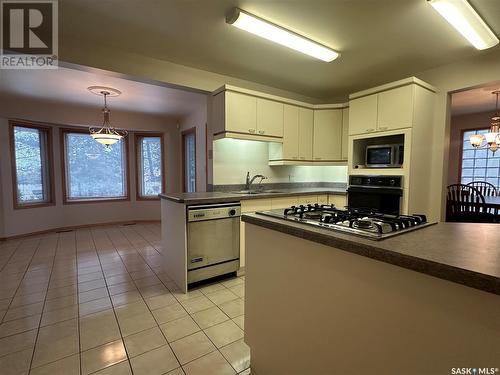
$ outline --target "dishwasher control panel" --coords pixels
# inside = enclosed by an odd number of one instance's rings
[[[241,216],[241,208],[239,204],[231,203],[227,204],[202,205],[196,206],[187,206],[187,218],[188,222],[200,221],[218,219],[237,217]]]

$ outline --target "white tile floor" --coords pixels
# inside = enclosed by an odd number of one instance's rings
[[[145,374],[196,375],[250,374],[250,350],[243,341],[244,301],[244,276],[201,287],[186,294],[180,293],[161,269],[160,240],[160,224],[138,224],[137,225],[99,227],[29,237],[0,243],[0,371],[2,375],[31,374],[88,375]]]

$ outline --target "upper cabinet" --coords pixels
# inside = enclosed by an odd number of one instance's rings
[[[347,160],[348,158],[348,146],[349,124],[349,107],[342,109],[342,130],[341,159],[343,160]]]
[[[282,151],[282,158],[289,160],[298,160],[299,156],[299,108],[295,106],[289,105],[284,105],[284,129]],[[280,158],[279,154],[275,157]]]
[[[323,161],[327,160],[334,161],[338,161],[342,159],[342,154],[341,150],[342,144],[342,109],[323,109],[314,111],[313,144],[313,160],[318,161]]]
[[[403,80],[387,85],[357,93],[350,95],[349,108],[349,135],[356,135],[377,132],[382,132],[413,127],[415,123],[417,105],[416,100],[418,91],[435,92],[434,88],[426,83],[413,77],[408,79]]]
[[[292,105],[284,104],[284,112],[283,143],[280,150],[280,145],[270,145],[270,160],[305,161],[311,161],[313,152],[313,110]]]
[[[225,90],[213,94],[212,109],[212,126],[214,137],[219,138],[228,137],[246,139],[265,140],[270,141],[281,142],[283,137],[284,109],[284,104],[277,101],[261,98],[249,94]]]
[[[313,154],[313,119],[314,117],[313,110],[305,108],[299,107],[299,122],[298,145],[298,156],[300,160],[312,160]]]

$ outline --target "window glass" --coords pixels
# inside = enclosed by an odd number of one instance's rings
[[[125,198],[127,194],[126,179],[125,144],[123,139],[112,145],[108,146],[104,146],[93,139],[89,134],[83,133],[65,133],[66,168],[67,198],[69,200],[94,199],[104,199]]]
[[[489,129],[482,129],[480,130],[473,130],[464,132],[463,140],[462,159],[462,164],[461,183],[466,184],[473,181],[486,181],[498,188],[500,187],[500,150],[494,153],[487,149],[473,149],[470,144],[469,137],[474,134],[485,134]]]
[[[34,203],[33,204],[50,202],[50,190],[48,156],[47,141],[48,134],[47,130],[35,128],[19,126],[14,126],[13,130],[15,162],[15,179],[17,187],[17,191],[16,198],[19,205]]]
[[[195,135],[193,131],[193,133],[184,134],[184,146],[185,156],[184,154],[185,162],[185,188],[186,192],[196,192],[196,170],[195,147]]]
[[[162,192],[162,176],[162,146],[161,137],[157,136],[152,137],[144,136],[139,138],[138,146],[139,168],[139,186],[140,196],[145,197],[155,197]]]

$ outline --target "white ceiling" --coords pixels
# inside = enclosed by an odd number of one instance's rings
[[[500,90],[500,81],[485,86],[455,93],[452,96],[452,100],[451,109],[452,115],[458,115],[483,112],[489,112],[493,113],[495,109],[495,103],[496,97],[491,92]]]
[[[119,90],[123,93],[118,97],[108,99],[109,109],[120,109],[126,111],[146,113],[175,118],[184,117],[202,106],[206,106],[206,95],[157,85],[133,81],[100,73],[90,72],[61,67],[55,70],[1,70],[0,75],[0,94],[36,98],[42,100],[70,103],[99,107],[103,106],[103,98],[87,91],[87,87],[94,85],[112,87]]]
[[[484,53],[475,49],[423,0],[180,0],[60,0],[60,48],[63,59],[65,46],[83,45],[94,46],[99,45],[157,59],[169,61],[295,92],[325,101],[346,99],[349,93],[413,75],[424,70]],[[341,57],[330,63],[322,62],[240,30],[225,23],[225,15],[236,6],[316,40],[341,52]],[[469,0],[495,32],[500,36],[500,0]],[[93,53],[91,48],[84,53]]]

